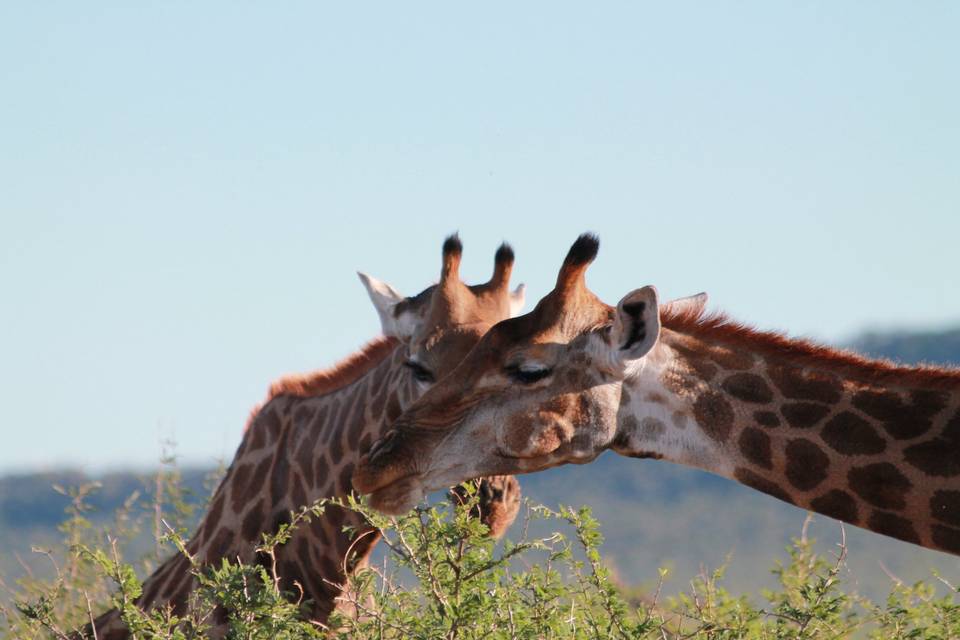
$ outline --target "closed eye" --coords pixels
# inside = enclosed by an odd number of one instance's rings
[[[552,369],[540,366],[528,366],[515,365],[506,367],[505,371],[511,379],[522,384],[531,384],[546,378],[552,374]]]
[[[435,376],[431,371],[418,362],[411,360],[404,361],[404,366],[408,368],[413,376],[418,382],[431,383],[435,381]]]

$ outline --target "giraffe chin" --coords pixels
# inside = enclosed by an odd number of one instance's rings
[[[370,505],[379,512],[389,515],[401,515],[411,510],[424,498],[425,490],[421,480],[415,476],[408,476],[376,490],[370,494]]]

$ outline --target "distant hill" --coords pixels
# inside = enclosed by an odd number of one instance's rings
[[[950,330],[917,332],[902,331],[892,332],[866,332],[849,344],[850,348],[870,356],[887,358],[904,363],[925,363],[945,365],[960,364],[960,328]]]
[[[605,552],[624,582],[654,584],[658,566],[672,567],[674,577],[667,591],[681,591],[702,568],[714,569],[731,557],[727,573],[731,587],[753,591],[773,581],[767,571],[775,559],[784,557],[783,549],[792,537],[799,535],[805,515],[803,511],[719,477],[662,462],[628,459],[608,453],[588,466],[572,465],[520,478],[526,498],[550,506],[591,504],[606,537]],[[56,528],[69,499],[53,491],[51,485],[74,486],[89,479],[76,472],[61,472],[0,477],[0,543],[6,551],[0,558],[0,570],[8,579],[23,572],[17,556],[28,557],[31,545],[45,545],[57,538]],[[960,558],[925,550],[847,526],[849,571],[846,577],[871,596],[882,597],[887,593],[891,574],[907,582],[928,577],[934,568],[953,584],[960,584]],[[960,363],[960,329],[938,332],[868,333],[851,342],[850,347],[867,354],[890,358],[901,362]],[[108,515],[136,490],[149,497],[152,490],[149,474],[113,473],[98,478],[103,487],[91,499],[99,514]],[[828,552],[840,538],[840,526],[827,518],[818,518],[812,530]],[[185,469],[182,477],[199,503],[208,493],[204,481],[210,470]]]
[[[55,528],[64,518],[64,511],[70,502],[70,498],[54,490],[54,485],[67,489],[77,487],[94,479],[75,471],[67,470],[62,472],[11,475],[0,478],[0,538],[14,534],[18,535],[25,530]],[[111,514],[135,492],[139,492],[146,501],[151,500],[153,493],[153,479],[150,473],[114,472],[94,478],[101,486],[90,494],[88,501],[95,519],[101,514]],[[192,496],[191,501],[200,502],[206,495],[205,480],[210,474],[210,469],[181,469],[182,485]]]

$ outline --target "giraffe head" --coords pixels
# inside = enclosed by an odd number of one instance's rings
[[[631,450],[630,433],[618,433],[616,414],[622,380],[642,370],[651,358],[660,330],[658,296],[653,286],[629,292],[614,308],[602,302],[586,286],[585,273],[600,246],[595,235],[582,235],[572,246],[561,267],[554,290],[540,301],[531,313],[501,322],[492,328],[455,370],[413,405],[361,462],[354,475],[354,487],[371,495],[374,506],[388,512],[404,512],[419,500],[425,491],[483,475],[531,472],[570,462],[585,463],[609,447],[629,455],[642,454]],[[702,305],[701,297],[677,304]]]
[[[407,350],[406,366],[419,394],[427,389],[439,378],[453,369],[493,324],[517,314],[524,304],[525,288],[521,283],[512,293],[508,287],[514,259],[512,248],[504,242],[496,252],[493,273],[489,281],[479,285],[466,285],[460,280],[459,269],[463,246],[455,233],[445,240],[442,252],[441,280],[413,297],[404,297],[389,285],[363,273],[358,273],[380,317],[383,334],[401,342]]]
[[[472,516],[480,519],[488,528],[490,536],[495,539],[501,538],[514,521],[518,513],[521,500],[521,491],[519,483],[513,475],[500,475],[481,478],[476,484],[477,500],[471,511]],[[454,505],[461,505],[468,504],[470,499],[463,484],[455,486],[449,491],[448,496]]]

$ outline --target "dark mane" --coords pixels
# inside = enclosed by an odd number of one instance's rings
[[[895,385],[904,387],[955,390],[960,389],[960,369],[928,365],[908,366],[885,359],[871,359],[851,351],[818,344],[809,340],[789,337],[781,333],[759,330],[731,319],[723,313],[704,314],[700,309],[674,310],[666,307],[661,310],[661,323],[664,328],[696,337],[711,343],[722,343],[727,346],[740,346],[761,355],[784,359],[803,366],[827,370],[869,383]]]

